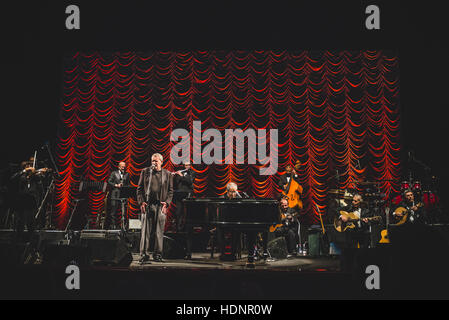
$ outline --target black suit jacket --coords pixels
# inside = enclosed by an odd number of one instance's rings
[[[424,222],[425,218],[425,211],[423,206],[419,207],[418,208],[414,213],[415,221],[418,222]],[[411,209],[409,208],[413,205],[405,201],[402,201],[394,208],[393,213],[397,208],[402,207],[403,207],[407,209]],[[415,205],[419,203],[415,202]]]
[[[284,189],[284,185],[288,184],[287,176],[288,177],[290,177],[290,174],[284,174],[280,176],[280,180],[279,180],[278,185],[283,191]],[[299,180],[299,175],[295,174],[297,175],[292,175],[293,179],[298,183],[300,183]]]
[[[171,172],[165,169],[161,169],[161,185],[160,202],[166,202],[168,206],[172,202],[173,194],[173,176]],[[139,206],[143,203],[147,201],[147,194],[148,189],[152,176],[152,171],[149,167],[142,170],[138,184],[137,189],[137,199]]]
[[[111,195],[112,198],[119,198],[120,196],[120,188],[115,187],[115,184],[123,183],[123,186],[129,186],[130,184],[130,178],[129,173],[125,172],[123,176],[123,181],[121,181],[120,177],[119,170],[116,170],[111,173],[109,178],[108,181],[108,185],[112,188]]]
[[[174,176],[174,183],[176,191],[181,192],[189,193],[193,193],[193,186],[196,176],[196,172],[191,169],[183,173],[183,176],[175,175]]]

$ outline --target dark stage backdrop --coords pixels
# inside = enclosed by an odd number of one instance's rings
[[[327,190],[337,187],[352,187],[352,181],[382,179],[381,190],[387,195],[399,188],[389,180],[400,180],[400,141],[399,68],[397,54],[384,51],[195,51],[191,52],[175,52],[77,53],[66,57],[64,62],[63,97],[58,134],[57,159],[62,175],[56,186],[57,223],[62,228],[67,222],[73,199],[77,197],[79,179],[106,180],[119,161],[127,161],[133,186],[137,184],[141,169],[149,166],[151,153],[160,152],[164,157],[164,167],[169,170],[178,169],[169,160],[170,151],[174,143],[170,142],[170,133],[177,128],[185,128],[192,134],[192,121],[201,120],[203,129],[216,128],[223,132],[227,129],[279,129],[279,173],[272,176],[261,176],[257,165],[195,165],[198,176],[194,189],[199,197],[223,195],[227,183],[233,181],[252,197],[263,198],[276,197],[279,191],[277,185],[279,174],[283,174],[285,165],[301,161],[299,173],[304,190],[304,206],[310,222],[315,223],[319,220],[315,203],[324,213],[328,201]],[[102,210],[104,193],[89,193],[89,209],[95,216]],[[137,206],[135,201],[130,201],[130,216],[137,217]],[[331,177],[339,170],[340,183]]]

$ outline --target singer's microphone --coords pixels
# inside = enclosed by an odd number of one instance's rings
[[[154,170],[156,166],[155,165],[151,165],[150,169],[153,170]]]

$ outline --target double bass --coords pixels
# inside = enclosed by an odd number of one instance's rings
[[[301,199],[303,191],[303,187],[297,182],[293,179],[293,175],[297,172],[294,170],[299,170],[299,168],[301,164],[302,163],[298,160],[295,165],[294,169],[290,174],[290,179],[286,189],[282,192],[282,197],[286,198],[288,201],[289,207],[292,208],[299,207],[297,208],[302,209],[303,207],[302,199]]]
[[[295,170],[299,170],[301,164],[299,160],[295,163],[295,169],[290,174],[290,179],[288,185],[282,193],[281,198],[285,198],[288,202],[288,206],[291,208],[295,208],[302,209],[303,205],[301,198],[303,191],[302,186],[293,179],[293,175],[296,173]],[[274,232],[278,228],[282,227],[284,224],[277,224],[270,227],[270,232]],[[286,218],[286,214],[281,214],[280,219],[283,220]]]

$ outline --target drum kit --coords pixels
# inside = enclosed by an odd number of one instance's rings
[[[423,204],[427,210],[431,210],[438,206],[440,201],[435,189],[429,186],[426,188],[424,188],[422,183],[418,180],[405,180],[400,183],[400,194],[396,195],[392,200],[392,203],[396,205],[400,203],[400,202],[404,200],[404,192],[407,190],[411,190],[414,194],[416,199],[420,199]]]
[[[404,200],[404,192],[407,190],[411,190],[414,194],[416,199],[421,200],[427,210],[435,209],[439,204],[440,199],[435,191],[435,188],[428,187],[424,188],[422,182],[418,180],[413,180],[411,179],[400,182],[400,194],[395,194],[388,199],[386,198],[386,194],[380,192],[380,184],[385,181],[394,181],[392,180],[364,181],[352,182],[358,187],[355,189],[331,189],[327,192],[331,198],[335,200],[340,207],[350,205],[352,199],[355,194],[361,194],[365,201],[365,206],[377,208],[391,199],[392,206],[397,205]]]
[[[354,188],[340,189],[330,189],[328,193],[337,203],[338,207],[342,207],[350,205],[353,198],[355,194],[361,194],[364,200],[364,205],[370,208],[378,208],[385,203],[385,199],[386,195],[380,192],[380,186],[381,182],[388,180],[382,180],[380,181],[355,181],[351,183],[356,186]]]

